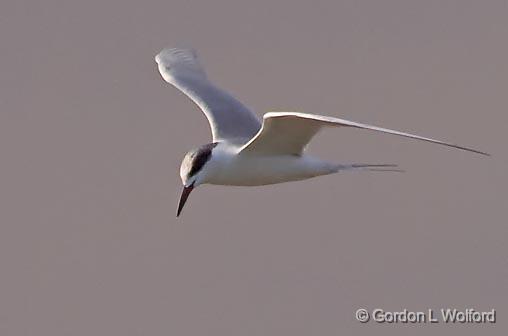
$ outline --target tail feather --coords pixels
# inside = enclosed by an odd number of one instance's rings
[[[349,164],[347,165],[337,165],[336,170],[337,168],[337,172],[342,171],[352,170],[369,171],[392,172],[405,172],[404,170],[400,169],[395,169],[399,166],[396,164]]]

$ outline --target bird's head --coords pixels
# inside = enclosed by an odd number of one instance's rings
[[[183,186],[183,189],[178,206],[177,213],[177,217],[179,216],[192,190],[196,187],[204,182],[207,175],[207,164],[210,160],[212,155],[212,151],[217,145],[217,143],[209,143],[201,146],[188,152],[181,163],[180,174]]]

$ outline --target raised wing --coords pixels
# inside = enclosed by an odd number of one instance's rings
[[[242,152],[252,152],[269,155],[301,155],[305,147],[316,133],[323,127],[328,126],[340,127],[340,126],[366,129],[410,138],[439,144],[485,155],[490,154],[473,149],[441,141],[412,134],[364,124],[331,117],[292,112],[269,112],[264,115],[262,128],[255,137],[242,147]]]
[[[206,116],[210,125],[214,142],[223,140],[244,139],[250,139],[257,133],[261,126],[259,118],[251,111],[235,98],[226,92],[212,84],[208,79],[204,70],[200,64],[196,54],[193,50],[187,49],[175,49],[165,48],[155,58],[160,72],[164,80],[173,85],[180,90],[199,106]]]

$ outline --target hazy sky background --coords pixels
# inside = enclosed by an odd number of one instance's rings
[[[1,336],[112,335],[426,335],[430,333],[453,335],[503,335],[508,325],[507,167],[508,117],[508,1],[502,0],[267,1],[122,1],[118,0],[46,1],[1,0],[0,7],[0,332]],[[292,110],[329,115],[430,136],[491,152],[491,158],[438,146],[359,130],[337,129],[325,131],[309,148],[315,154],[339,162],[399,163],[405,173],[347,173],[294,183],[255,188],[201,187],[192,194],[181,218],[174,218],[181,185],[178,169],[186,151],[210,140],[209,126],[195,105],[159,77],[153,57],[163,46],[190,45],[197,49],[210,77],[260,114],[270,110]],[[354,320],[354,311],[360,308],[390,310],[455,308],[498,309],[497,325],[364,325]]]

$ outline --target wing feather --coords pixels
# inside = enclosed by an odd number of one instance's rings
[[[242,139],[250,139],[257,133],[261,126],[259,118],[239,101],[225,91],[219,88],[210,82],[194,51],[190,49],[165,48],[155,58],[160,72],[164,80],[173,85],[185,94],[201,108],[208,120],[211,128],[213,141],[215,142],[223,140]]]
[[[262,128],[242,149],[243,152],[252,152],[275,155],[301,155],[307,145],[315,134],[323,127],[351,127],[376,131],[443,145],[488,156],[490,154],[478,150],[438,140],[417,135],[375,126],[355,122],[337,118],[294,112],[269,112],[264,115]]]

